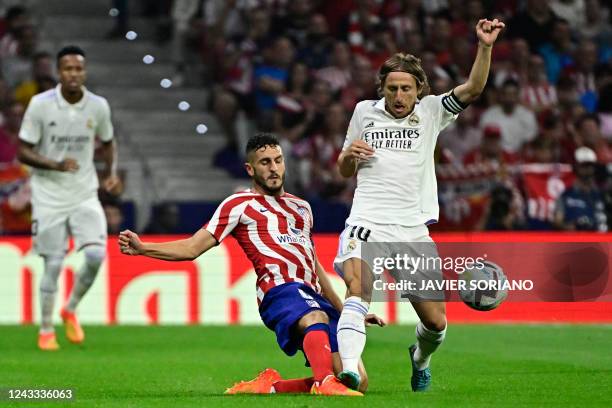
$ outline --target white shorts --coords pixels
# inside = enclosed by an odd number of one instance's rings
[[[422,225],[411,227],[396,225],[370,225],[366,226],[352,225],[347,225],[340,235],[337,255],[334,260],[334,270],[342,277],[342,265],[344,261],[353,258],[357,258],[362,259],[361,250],[361,246],[363,242],[394,243],[411,243],[415,242],[430,243],[434,243],[429,235],[429,231],[426,225]]]
[[[81,203],[77,206],[66,210],[61,210],[46,208],[39,205],[33,205],[33,212],[32,231],[34,251],[41,255],[63,255],[68,251],[69,237],[74,237],[75,247],[78,251],[85,246],[95,244],[106,247],[107,239],[107,224],[104,212],[98,199],[94,197]]]
[[[423,281],[442,280],[442,270],[433,263],[426,263],[424,259],[438,259],[439,257],[436,245],[429,235],[429,231],[426,225],[410,227],[395,225],[348,225],[340,235],[338,252],[334,262],[334,269],[342,278],[343,274],[343,262],[349,259],[357,258],[367,263],[374,274],[380,274],[384,270],[389,272],[397,282],[402,281],[414,281],[415,288],[420,288]],[[438,291],[414,289],[401,296],[413,300],[443,300],[443,293]],[[377,262],[388,258],[395,258],[397,256],[410,258],[409,266],[388,269]],[[421,262],[414,262],[417,258],[421,258]]]

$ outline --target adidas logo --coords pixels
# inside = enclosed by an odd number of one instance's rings
[[[56,126],[56,122],[55,121],[51,121],[48,125],[49,127],[53,127]]]
[[[365,128],[375,127],[374,126],[374,122],[372,121],[366,125]]]

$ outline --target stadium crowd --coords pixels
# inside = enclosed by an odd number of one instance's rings
[[[467,78],[477,46],[473,28],[481,17],[502,19],[508,25],[494,49],[491,73],[483,97],[460,115],[456,122],[441,133],[436,154],[441,208],[439,230],[536,230],[549,229],[606,231],[612,220],[612,32],[609,7],[599,0],[431,0],[337,0],[332,2],[319,0],[167,0],[148,12],[159,23],[159,41],[172,40],[178,79],[184,74],[187,54],[199,56],[205,69],[204,80],[211,96],[209,106],[221,125],[226,141],[215,157],[215,163],[237,177],[243,176],[243,142],[254,129],[278,134],[288,159],[288,190],[313,202],[338,202],[350,205],[355,182],[341,177],[335,167],[354,105],[362,99],[377,99],[376,69],[385,59],[401,50],[420,57],[433,94],[445,93]],[[9,8],[0,27],[0,57],[2,72],[0,83],[0,163],[14,163],[20,118],[31,95],[54,86],[53,57],[36,49],[36,28],[23,7]],[[108,37],[119,37],[129,27],[127,0],[113,2],[123,12]],[[3,208],[16,194],[14,188],[2,192]]]

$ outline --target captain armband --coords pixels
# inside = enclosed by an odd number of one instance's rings
[[[470,104],[461,102],[458,97],[454,93],[453,89],[451,92],[442,97],[442,104],[445,109],[449,112],[455,115],[459,114],[463,110]]]

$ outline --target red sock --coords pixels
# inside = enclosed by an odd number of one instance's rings
[[[278,393],[306,393],[310,392],[314,379],[311,377],[307,378],[282,380],[281,380],[274,383],[273,386],[277,394]]]
[[[314,380],[318,382],[322,381],[327,375],[333,375],[333,369],[332,356],[329,339],[328,331],[318,327],[314,328],[313,326],[318,326],[319,324],[311,326],[312,329],[305,334],[303,342],[303,350],[310,364],[313,374]],[[327,325],[321,324],[321,326],[327,327]]]

